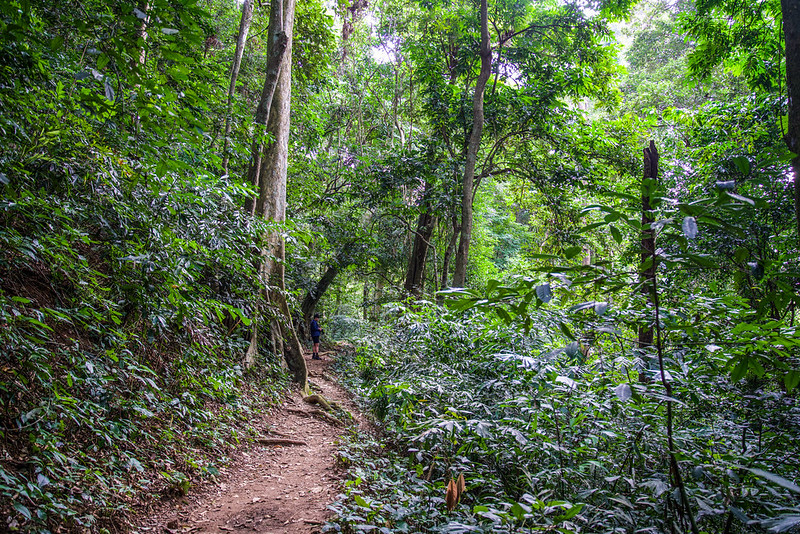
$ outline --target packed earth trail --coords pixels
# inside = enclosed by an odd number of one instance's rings
[[[310,534],[317,533],[331,514],[327,507],[340,492],[341,472],[337,465],[337,442],[347,430],[347,425],[366,425],[346,393],[329,373],[330,360],[313,361],[307,353],[309,380],[315,390],[351,413],[356,418],[342,426],[335,419],[323,414],[316,406],[304,402],[298,391],[293,391],[278,408],[266,415],[259,425],[264,428],[263,439],[241,453],[228,468],[221,469],[217,484],[208,486],[166,505],[156,514],[140,521],[133,532],[141,534],[158,533],[217,533],[240,532]]]

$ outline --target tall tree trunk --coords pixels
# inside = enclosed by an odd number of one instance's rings
[[[366,279],[363,285],[362,296],[362,320],[366,322],[369,318],[369,281]]]
[[[404,287],[411,295],[418,296],[422,293],[424,284],[424,274],[430,241],[436,222],[436,217],[429,212],[429,198],[433,191],[434,185],[426,180],[419,214],[411,252],[409,258]]]
[[[140,66],[144,66],[146,61],[146,49],[145,45],[147,38],[147,25],[149,18],[149,0],[139,0],[137,7],[138,13],[135,13],[139,19],[139,21],[136,33],[137,41],[141,39],[142,41],[139,50],[139,57],[132,67]]]
[[[424,270],[431,237],[435,224],[436,218],[426,210],[419,214],[413,246],[409,260],[404,288],[411,294],[415,296],[419,296],[423,288]]]
[[[301,324],[297,326],[302,338],[305,337],[306,333],[305,327],[310,323],[319,301],[333,282],[340,270],[339,264],[333,264],[327,268],[323,275],[314,287],[306,295],[301,305]]]
[[[279,82],[279,77],[282,73],[282,64],[286,62],[290,67],[291,63],[290,41],[291,31],[291,22],[286,21],[285,10],[290,9],[293,18],[294,6],[294,0],[273,0],[270,16],[268,35],[268,54],[267,69],[264,86],[255,117],[255,125],[254,138],[251,150],[251,161],[248,171],[247,180],[259,193],[258,201],[263,202],[263,187],[261,176],[265,161],[264,156],[267,150],[265,142],[265,133],[275,134],[266,126],[270,118],[275,92]],[[257,200],[251,197],[246,200],[245,210],[251,214],[262,213],[256,208]],[[286,55],[290,59],[285,62]]]
[[[461,233],[453,277],[453,286],[458,287],[464,287],[466,282],[466,269],[472,232],[473,220],[472,210],[474,193],[473,188],[477,153],[480,147],[481,138],[484,120],[484,97],[485,87],[491,74],[491,66],[492,54],[490,46],[488,27],[488,13],[487,0],[481,0],[480,22],[481,26],[481,44],[480,48],[481,68],[476,84],[473,99],[473,123],[467,150],[463,180],[461,224]]]
[[[253,0],[244,0],[242,7],[242,14],[238,31],[236,47],[231,70],[230,81],[227,98],[224,140],[223,149],[223,168],[224,174],[228,174],[231,125],[232,120],[231,113],[236,84],[243,54],[251,22],[253,17],[254,5]]]
[[[440,288],[445,289],[449,287],[448,282],[449,269],[452,256],[459,238],[460,232],[460,226],[458,217],[455,213],[451,219],[452,233],[443,257],[443,263],[442,268]]]
[[[286,192],[291,86],[291,40],[294,18],[294,0],[274,0],[273,11],[270,17],[270,45],[280,51],[270,50],[267,76],[257,116],[257,122],[263,119],[275,141],[266,146],[261,138],[254,141],[254,146],[261,145],[254,161],[258,166],[256,172],[259,188],[259,196],[254,208],[256,215],[278,223],[284,222],[286,213]],[[282,327],[284,356],[294,381],[307,390],[307,372],[302,347],[292,324],[291,315],[285,296],[285,280],[284,273],[285,245],[282,237],[278,232],[265,237],[265,246],[262,259],[262,276],[268,288],[268,299],[282,314]],[[267,112],[269,120],[258,115]],[[277,66],[277,72],[269,71],[273,66]],[[273,31],[273,23],[277,24]]]
[[[137,26],[136,32],[138,51],[138,58],[130,60],[130,66],[131,70],[135,71],[139,68],[139,78],[141,79],[144,75],[144,70],[147,54],[146,50],[147,30],[147,26],[149,18],[149,0],[139,0],[135,13],[139,20]],[[134,106],[132,119],[134,132],[138,135],[140,130],[141,118],[137,106]],[[140,87],[140,83],[134,84],[137,91]],[[139,97],[136,102],[140,102]],[[141,39],[141,44],[138,43]]]
[[[655,232],[651,225],[654,221],[650,199],[651,184],[658,179],[658,165],[659,155],[654,142],[651,140],[648,148],[643,149],[642,215],[641,220],[642,225],[641,244],[641,266],[639,276],[640,290],[645,297],[648,309],[653,307],[654,298],[656,269],[655,246]],[[638,331],[638,345],[641,349],[653,346],[653,329],[651,325],[641,325]],[[648,379],[645,374],[641,372],[640,377],[644,380]]]
[[[785,140],[790,151],[796,154],[800,154],[800,3],[796,0],[781,0],[785,46],[788,103],[788,130]],[[800,155],[792,159],[796,224],[799,242],[800,240]]]

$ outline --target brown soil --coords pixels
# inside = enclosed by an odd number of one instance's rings
[[[347,393],[338,386],[328,370],[330,361],[325,353],[323,361],[314,361],[306,354],[311,387],[349,412],[356,418],[340,425],[320,414],[320,407],[304,402],[298,392],[293,392],[279,409],[264,415],[263,424],[255,425],[268,429],[263,441],[284,440],[285,444],[256,444],[241,451],[229,466],[221,471],[217,484],[190,490],[189,495],[165,503],[152,515],[136,522],[138,526],[131,530],[137,533],[225,533],[229,532],[288,533],[317,533],[332,514],[327,508],[340,492],[342,471],[337,467],[337,441],[350,427],[361,426],[365,431],[367,424],[357,412]]]

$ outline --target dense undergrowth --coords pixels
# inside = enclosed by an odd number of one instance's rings
[[[54,183],[58,176],[38,174],[49,181],[50,191],[34,189],[30,179],[19,175],[5,187],[0,214],[0,344],[3,359],[0,381],[3,456],[0,460],[0,489],[3,516],[11,530],[47,530],[101,528],[119,522],[146,493],[186,492],[193,478],[214,475],[226,452],[248,438],[252,413],[277,400],[287,383],[277,359],[246,371],[239,366],[247,344],[244,327],[258,300],[246,239],[250,236],[232,199],[237,192],[221,181],[178,185],[176,175],[143,179],[140,173],[124,172],[117,179],[87,178],[76,184]]]
[[[39,128],[58,128],[59,117],[46,113],[28,122],[6,113],[6,124],[19,119],[16,137],[7,136],[2,160],[0,214],[0,419],[0,515],[9,529],[27,531],[101,530],[119,524],[135,505],[146,503],[156,493],[187,491],[194,478],[214,475],[229,450],[250,437],[252,413],[277,400],[288,383],[277,357],[246,371],[240,367],[251,316],[263,307],[256,273],[258,236],[266,230],[265,223],[246,220],[240,209],[245,192],[241,185],[206,172],[187,152],[165,160],[155,151],[139,150],[140,158],[122,157],[98,138],[89,153],[69,154],[69,139],[40,145],[25,158],[15,157],[14,150]],[[82,118],[61,118],[62,128],[80,131]]]
[[[670,400],[660,382],[639,382],[638,373],[644,366],[641,353],[615,341],[593,343],[590,351],[574,349],[551,324],[555,311],[531,313],[535,322],[529,336],[499,325],[481,310],[462,316],[426,308],[404,309],[387,334],[364,341],[358,351],[340,362],[353,389],[364,397],[381,430],[381,439],[364,436],[344,449],[341,460],[349,466],[350,480],[335,507],[337,519],[327,527],[329,531],[422,532],[688,532],[692,515],[700,532],[788,532],[800,523],[797,480],[800,407],[796,396],[787,396],[780,381],[764,380],[752,375],[734,384],[725,370],[726,357],[716,350],[669,347],[668,370],[674,394]],[[674,449],[688,498],[688,510],[670,466],[667,444],[667,404],[673,400]],[[448,514],[445,501],[447,483],[464,473],[467,488],[456,508]]]
[[[257,273],[259,242],[269,227],[241,212],[247,188],[219,171],[220,157],[206,130],[213,121],[228,65],[203,52],[203,22],[210,16],[190,1],[181,4],[152,2],[148,43],[136,40],[142,17],[127,4],[33,4],[13,1],[0,6],[0,404],[0,524],[15,532],[117,531],[131,511],[163,494],[187,492],[195,479],[215,475],[229,452],[252,435],[252,416],[278,400],[289,382],[275,356],[248,370],[241,368],[251,317],[267,314]]]
[[[178,185],[178,175],[142,177],[142,173],[122,172],[114,179],[86,178],[75,184],[56,182],[58,176],[39,174],[39,179],[49,179],[48,190],[35,190],[30,178],[18,175],[4,187],[4,199],[0,205],[0,335],[3,456],[0,460],[1,512],[11,530],[101,529],[121,521],[134,505],[146,503],[145,494],[187,491],[194,478],[215,475],[227,452],[251,436],[250,416],[279,398],[288,381],[276,359],[246,371],[239,366],[246,347],[245,324],[259,302],[247,240],[251,235],[234,203],[238,191],[220,180]]]

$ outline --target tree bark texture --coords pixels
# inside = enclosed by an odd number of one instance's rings
[[[271,116],[271,112],[284,63],[291,65],[291,53],[290,44],[294,10],[294,0],[274,0],[270,14],[270,18],[268,34],[268,60],[264,86],[255,117],[255,129],[254,138],[251,150],[251,159],[248,171],[247,180],[259,193],[258,199],[248,198],[245,205],[245,210],[251,214],[261,213],[257,205],[262,199],[263,186],[261,176],[265,162],[265,154],[268,149],[264,141],[264,132],[275,133],[268,124]],[[291,11],[292,21],[288,21],[285,15],[287,10]],[[289,117],[284,118],[288,125]],[[278,144],[276,139],[273,144]],[[285,61],[287,55],[289,60]]]
[[[659,155],[654,142],[651,140],[648,148],[643,149],[644,161],[644,167],[642,190],[642,205],[641,268],[639,276],[640,290],[645,297],[648,307],[652,307],[655,276],[656,272],[655,249],[655,231],[650,227],[654,220],[649,193],[652,187],[647,183],[658,178],[658,165]],[[640,326],[638,334],[638,344],[639,348],[649,347],[653,345],[653,326]]]
[[[313,289],[306,294],[301,306],[302,318],[299,327],[302,337],[306,336],[306,327],[310,322],[316,309],[318,302],[325,293],[339,273],[340,266],[336,263],[327,268],[325,272]]]
[[[452,233],[443,257],[443,263],[442,268],[440,288],[445,289],[449,287],[448,282],[449,268],[453,253],[457,244],[460,234],[460,225],[457,215],[453,215],[451,220],[452,222]]]
[[[224,174],[228,174],[230,139],[232,117],[231,116],[232,104],[235,91],[236,83],[251,22],[253,17],[254,5],[253,0],[245,0],[242,6],[242,15],[240,21],[235,52],[231,69],[230,81],[227,98],[224,140],[223,149],[223,168]]]
[[[411,294],[415,296],[419,296],[423,290],[424,270],[431,237],[435,226],[436,218],[426,210],[420,213],[418,219],[414,242],[409,260],[404,288]]]
[[[480,47],[481,67],[473,95],[473,123],[468,144],[462,186],[461,232],[453,277],[453,286],[458,287],[464,287],[466,282],[466,273],[473,222],[473,201],[474,193],[473,188],[477,155],[480,145],[484,120],[484,98],[485,88],[491,73],[492,52],[491,52],[488,28],[488,11],[487,0],[481,0],[480,14],[481,34],[481,43]]]
[[[146,56],[147,56],[145,44],[147,39],[147,27],[149,19],[149,0],[140,0],[137,6],[138,10],[146,16],[140,18],[136,33],[137,41],[141,39],[142,43],[139,49],[139,56],[137,59],[138,66],[144,66],[146,61]],[[131,65],[135,67],[137,65]]]
[[[800,154],[800,3],[796,0],[781,0],[785,46],[785,50],[788,103],[788,129],[785,140],[789,150],[795,154]],[[792,159],[796,226],[799,242],[800,240],[800,155]]]
[[[278,14],[272,12],[270,18],[270,47],[276,47],[279,51],[269,50],[269,69],[276,64],[277,72],[267,72],[262,98],[256,117],[256,123],[263,122],[274,139],[268,146],[257,140],[253,143],[261,145],[251,169],[256,163],[259,192],[259,196],[253,207],[256,215],[278,223],[284,222],[286,217],[286,193],[291,87],[291,40],[294,17],[294,0],[285,0],[273,2],[273,11],[280,10]],[[269,302],[280,311],[284,356],[295,383],[307,389],[307,369],[303,355],[303,349],[292,324],[291,315],[285,296],[285,281],[284,272],[285,244],[280,232],[265,236],[261,271]],[[281,25],[273,29],[273,23]]]

